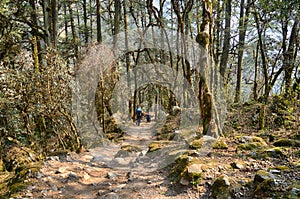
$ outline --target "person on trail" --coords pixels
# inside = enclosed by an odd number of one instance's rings
[[[142,118],[143,115],[141,106],[139,105],[136,109],[135,113],[136,115],[136,125],[139,126],[140,126],[140,125]]]
[[[146,120],[148,123],[151,122],[151,117],[149,112],[147,112],[146,115]]]

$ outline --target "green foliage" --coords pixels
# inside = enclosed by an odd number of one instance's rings
[[[38,74],[33,68],[30,56],[27,52],[23,52],[17,59],[14,65],[22,68],[22,70],[15,70],[0,65],[0,73],[5,74],[5,78],[1,78],[1,90],[0,101],[5,102],[0,104],[0,112],[1,122],[3,127],[1,131],[4,137],[10,136],[15,139],[41,153],[48,153],[58,148],[73,150],[80,148],[80,143],[71,115],[71,91],[69,85],[72,78],[69,74],[69,69],[60,57],[54,51],[49,51],[47,55],[48,64],[40,68]],[[6,143],[2,140],[2,145]]]

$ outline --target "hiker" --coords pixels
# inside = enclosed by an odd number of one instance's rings
[[[140,125],[142,118],[143,115],[141,106],[139,104],[138,107],[137,107],[135,112],[136,116],[136,125],[139,126],[140,126]]]
[[[149,112],[147,112],[146,115],[146,120],[148,123],[151,122],[151,117]]]

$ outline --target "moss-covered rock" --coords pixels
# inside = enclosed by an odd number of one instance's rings
[[[261,137],[253,136],[238,136],[234,139],[238,140],[238,142],[243,143],[258,143],[262,146],[267,146],[267,144]]]
[[[204,136],[200,138],[192,141],[190,144],[189,148],[192,149],[200,149],[204,147],[207,148],[213,148],[214,144],[215,146],[216,140],[216,139],[210,136]]]
[[[228,146],[224,139],[220,138],[218,139],[217,140],[213,146],[213,149],[228,149]]]
[[[273,188],[275,185],[275,177],[270,173],[264,170],[258,170],[254,178],[254,197],[257,198],[263,198],[272,196],[272,192]]]
[[[299,140],[285,139],[281,139],[276,141],[273,143],[274,146],[279,147],[300,147],[300,142]]]
[[[203,146],[204,140],[202,139],[196,139],[198,140],[193,140],[190,144],[189,148],[192,149],[198,149],[202,147]]]
[[[253,136],[238,136],[234,138],[241,144],[238,145],[236,150],[239,151],[254,151],[262,149],[266,147],[267,145],[267,144],[261,137]]]
[[[179,182],[184,185],[193,184],[200,184],[204,173],[208,168],[212,167],[212,163],[203,162],[202,160],[194,157],[191,157],[186,154],[184,154],[177,158],[174,165],[173,166],[170,173],[170,177],[176,182]]]
[[[132,145],[124,145],[120,148],[123,150],[130,152],[137,152],[142,151],[140,147]]]
[[[188,180],[193,184],[199,184],[201,181],[203,173],[202,166],[203,168],[203,164],[197,163],[191,163],[191,164],[187,166],[187,172]]]
[[[275,148],[270,148],[262,150],[260,153],[261,156],[264,157],[279,158],[281,158],[286,157],[286,153],[284,148],[278,147],[273,147]]]
[[[274,176],[270,173],[268,171],[262,170],[258,170],[254,178],[254,183],[257,184],[258,184],[264,181],[265,180],[272,179],[274,182]]]
[[[285,171],[289,171],[290,169],[288,166],[284,165],[280,165],[276,166],[268,169],[270,170],[274,170]]]
[[[256,185],[254,192],[254,198],[267,198],[272,196],[273,194],[273,188],[275,184],[273,179],[267,179],[262,182]]]
[[[211,188],[211,193],[213,198],[218,199],[226,199],[231,198],[231,183],[229,177],[227,175],[223,174],[224,175],[219,176],[214,182]]]
[[[150,143],[148,147],[148,152],[153,152],[160,149],[167,147],[170,143],[172,141],[162,140],[158,140],[160,141],[155,141]]]
[[[182,178],[186,176],[187,166],[191,160],[191,156],[190,158],[187,154],[183,154],[185,155],[182,155],[177,158],[176,158],[175,162],[170,171],[169,175],[174,182],[179,182],[181,179]]]
[[[247,143],[239,144],[237,147],[237,151],[244,151],[242,150],[250,151],[260,149],[262,147],[260,143],[256,142],[252,143]]]

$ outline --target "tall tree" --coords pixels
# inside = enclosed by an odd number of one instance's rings
[[[247,27],[248,20],[250,12],[250,4],[251,0],[247,0],[246,7],[245,9],[245,0],[241,0],[240,5],[240,9],[239,28],[239,34],[238,53],[237,73],[236,91],[235,94],[235,102],[240,102],[241,89],[242,79],[242,69],[244,52],[246,35]]]
[[[101,0],[96,0],[97,14],[97,42],[100,43],[102,42],[102,34],[101,25],[102,27],[101,22]]]
[[[52,47],[55,47],[57,44],[57,28],[58,12],[58,0],[51,0],[51,41]]]
[[[225,75],[226,71],[230,48],[231,23],[231,0],[226,0],[225,3],[226,3],[225,18],[225,31],[223,40],[223,44],[221,60],[220,65],[220,73],[223,79],[225,79]],[[245,0],[241,0],[242,3]]]
[[[38,21],[36,9],[36,5],[35,0],[29,0],[29,3],[31,7],[31,24],[30,22],[31,26],[32,32],[31,30],[32,38],[31,40],[32,44],[32,54],[34,62],[34,65],[36,72],[39,72],[39,42],[38,25]]]
[[[204,0],[202,3],[202,22],[200,27],[200,31],[197,36],[196,41],[204,48],[206,52],[209,56],[206,56],[205,64],[203,62],[205,68],[201,75],[199,83],[199,93],[198,95],[200,103],[200,111],[202,120],[203,130],[203,134],[206,134],[217,137],[222,134],[219,123],[215,105],[214,102],[213,90],[212,90],[214,86],[208,85],[214,83],[214,80],[208,81],[209,78],[207,74],[213,72],[213,66],[211,64],[211,59],[209,59],[213,56],[212,45],[212,17],[213,5],[211,0]],[[214,71],[215,73],[219,71]],[[211,76],[214,77],[214,75]]]
[[[73,0],[69,0],[69,5],[68,3],[69,11],[71,25],[72,37],[75,54],[75,56],[78,60],[79,56],[79,41],[76,30],[74,18],[73,13]]]

